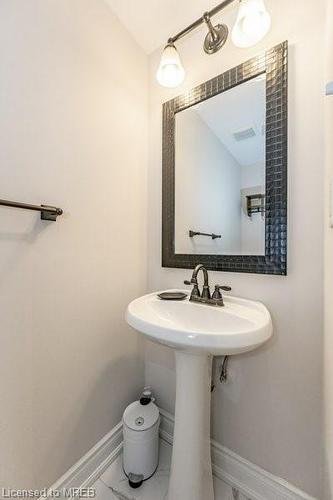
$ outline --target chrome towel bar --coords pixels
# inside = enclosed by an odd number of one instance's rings
[[[49,221],[56,221],[58,216],[63,215],[63,209],[52,206],[44,205],[35,205],[24,203],[16,202],[0,199],[0,206],[4,206],[23,209],[41,212],[41,219]]]

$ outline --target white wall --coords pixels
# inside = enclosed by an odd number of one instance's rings
[[[151,58],[151,93],[149,187],[149,286],[151,290],[182,286],[182,281],[190,276],[189,270],[161,268],[161,103],[236,65],[262,50],[288,39],[290,43],[289,74],[289,277],[223,273],[210,273],[211,283],[231,283],[234,294],[263,301],[271,311],[274,324],[274,339],[258,351],[232,359],[230,365],[232,381],[226,386],[218,385],[212,397],[213,437],[249,460],[290,481],[307,492],[320,498],[322,485],[321,471],[322,453],[322,343],[323,216],[323,87],[322,80],[323,58],[322,42],[324,25],[324,0],[312,2],[281,0],[266,0],[267,5],[272,14],[273,23],[271,32],[261,44],[249,50],[235,49],[230,40],[222,51],[211,57],[202,52],[203,28],[178,44],[187,73],[187,78],[182,88],[167,91],[156,84],[154,78],[159,56],[157,51]],[[147,343],[146,366],[146,377],[158,393],[160,404],[170,411],[174,409],[174,365],[172,351]],[[228,22],[235,19],[236,9],[229,8],[222,18]]]
[[[176,115],[176,131],[175,208],[176,219],[175,224],[175,253],[218,254],[238,254],[240,250],[241,225],[240,210],[240,193],[241,169],[238,163],[200,116],[193,109],[188,109]],[[222,235],[222,238],[213,240],[209,238],[200,236],[189,238],[189,230]]]
[[[36,213],[0,208],[0,299],[1,335],[0,358],[0,443],[0,487],[33,488],[48,486],[115,425],[120,419],[125,405],[135,397],[143,382],[143,366],[139,339],[124,323],[124,310],[129,300],[143,293],[146,285],[146,205],[147,59],[102,0],[1,0],[0,5],[0,158],[1,182],[0,197],[27,202],[57,204],[66,212],[56,223],[41,222]]]
[[[324,262],[325,276],[324,282],[325,314],[324,371],[325,403],[325,466],[324,473],[325,495],[325,500],[331,500],[333,496],[333,310],[332,306],[333,296],[333,229],[329,220],[329,214],[333,215],[332,198],[333,200],[333,147],[332,143],[333,131],[333,95],[325,97],[326,139],[326,155],[325,162],[326,166],[325,177],[325,258]],[[326,17],[327,21],[326,30],[326,53],[325,84],[329,82],[333,82],[333,28],[332,24],[333,10],[333,0],[327,0],[327,10]]]

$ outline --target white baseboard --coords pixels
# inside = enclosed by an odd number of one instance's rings
[[[222,446],[217,441],[211,440],[212,466],[214,475],[237,490],[247,498],[251,500],[317,500],[280,478],[249,462],[228,449]],[[162,438],[172,445],[173,439],[174,417],[166,411],[160,409],[161,419],[160,433]]]
[[[222,480],[250,500],[317,500],[289,483],[242,458],[212,439],[212,456],[213,472],[215,476]],[[93,484],[118,456],[122,448],[122,423],[120,423],[103,438],[48,490],[63,492],[72,488],[87,488]],[[160,408],[161,419],[160,434],[161,438],[172,445],[173,439],[174,417]],[[60,498],[66,498],[64,493]]]
[[[48,491],[48,497],[55,498],[51,491],[61,493],[57,498],[68,498],[68,491],[72,489],[81,488],[87,488],[91,486],[111,464],[117,457],[121,451],[123,438],[122,431],[122,423],[119,423],[91,449],[53,485]]]

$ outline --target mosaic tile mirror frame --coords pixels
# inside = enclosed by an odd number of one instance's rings
[[[162,196],[162,266],[169,268],[194,268],[196,264],[203,263],[207,269],[219,271],[287,275],[287,136],[288,114],[288,42],[283,42],[270,50],[231,69],[194,88],[190,91],[163,104],[163,140],[162,153],[163,157]],[[265,133],[264,173],[265,179],[265,212],[262,255],[191,253],[176,252],[175,237],[175,192],[176,120],[177,114],[252,79],[259,77],[265,75],[266,88]]]

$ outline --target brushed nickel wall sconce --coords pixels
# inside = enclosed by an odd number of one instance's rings
[[[208,29],[208,33],[205,38],[203,49],[208,54],[214,54],[222,48],[227,40],[229,33],[228,27],[224,24],[212,25],[211,18],[236,0],[225,0],[208,12],[204,12],[203,16],[174,36],[169,38],[168,42],[163,51],[156,77],[160,85],[171,88],[176,87],[182,83],[185,77],[185,71],[177,50],[175,46],[175,42],[182,38],[205,22]],[[232,40],[235,46],[242,48],[246,48],[256,44],[268,33],[271,25],[271,18],[265,6],[264,0],[238,0],[239,8],[237,19],[232,31]]]

